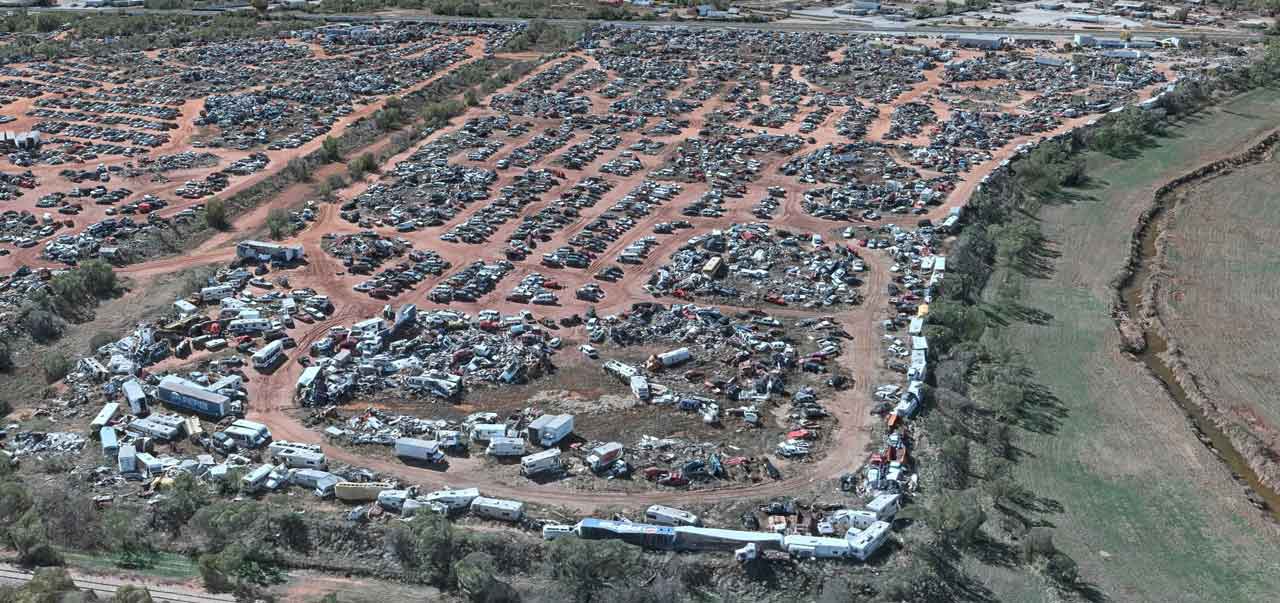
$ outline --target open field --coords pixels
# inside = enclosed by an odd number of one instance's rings
[[[1232,155],[1275,126],[1280,114],[1280,100],[1268,89],[1242,97],[1177,126],[1134,159],[1122,161],[1102,156],[1089,157],[1090,185],[1073,191],[1072,201],[1041,211],[1042,229],[1059,256],[1046,278],[1027,280],[1021,302],[1053,317],[1044,325],[1015,324],[1001,331],[997,341],[1023,356],[1038,380],[1051,394],[1060,410],[1053,434],[1021,433],[1018,442],[1024,454],[1015,471],[1033,493],[1045,501],[1040,517],[1055,528],[1057,545],[1070,553],[1097,588],[1115,600],[1150,601],[1226,601],[1263,599],[1277,590],[1276,525],[1247,504],[1221,462],[1192,436],[1186,418],[1144,366],[1124,355],[1109,313],[1113,293],[1111,279],[1126,261],[1132,229],[1158,185],[1216,157]],[[999,568],[981,570],[989,587],[1010,600],[1031,600],[1025,584]],[[1218,327],[1219,333],[1250,321],[1237,315],[1234,327]]]
[[[1279,163],[1274,157],[1184,188],[1164,223],[1158,286],[1159,315],[1204,394],[1236,421],[1247,426],[1273,450],[1280,444],[1280,395],[1273,371],[1276,341],[1274,295],[1280,288],[1280,257],[1276,253],[1276,226],[1280,224],[1280,209],[1275,196],[1280,180]]]

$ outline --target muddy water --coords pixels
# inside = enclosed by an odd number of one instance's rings
[[[1138,357],[1163,384],[1172,397],[1188,418],[1201,442],[1227,465],[1236,481],[1245,487],[1250,502],[1259,507],[1276,521],[1280,521],[1280,494],[1261,484],[1256,473],[1252,470],[1244,458],[1233,446],[1223,431],[1217,427],[1191,399],[1161,355],[1168,350],[1168,341],[1156,330],[1143,328],[1147,348]],[[1151,276],[1151,267],[1157,252],[1156,242],[1168,223],[1168,211],[1165,207],[1154,215],[1142,233],[1140,253],[1132,278],[1121,291],[1121,298],[1131,317],[1138,317],[1142,301],[1142,293]]]

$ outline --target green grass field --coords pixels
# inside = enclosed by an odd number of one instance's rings
[[[1239,403],[1251,413],[1244,418],[1256,428],[1255,419],[1274,431],[1280,424],[1280,391],[1275,368],[1279,360],[1280,308],[1275,301],[1280,294],[1280,189],[1280,158],[1267,160],[1190,187],[1172,212],[1166,228],[1168,257],[1161,281],[1160,312],[1184,352],[1184,357],[1212,399]]]
[[[1141,365],[1122,356],[1109,311],[1109,281],[1124,264],[1132,228],[1159,183],[1219,155],[1237,152],[1258,136],[1280,124],[1280,94],[1263,89],[1180,124],[1136,158],[1123,160],[1097,155],[1088,157],[1091,181],[1071,203],[1049,207],[1041,213],[1042,229],[1060,255],[1050,276],[1025,282],[1021,302],[1054,317],[1042,326],[1018,323],[991,333],[995,343],[1016,350],[1065,409],[1052,434],[1020,433],[1016,443],[1024,456],[1015,468],[1020,481],[1047,503],[1039,516],[1055,528],[1055,542],[1079,563],[1082,577],[1111,601],[1273,601],[1280,591],[1280,531],[1247,503],[1221,463],[1195,440],[1175,404]],[[968,567],[1003,601],[1055,600],[1054,594],[1002,568],[978,567]]]

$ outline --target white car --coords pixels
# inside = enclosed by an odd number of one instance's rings
[[[593,346],[584,344],[579,347],[579,351],[580,351],[585,355],[593,359],[598,357],[598,350]]]

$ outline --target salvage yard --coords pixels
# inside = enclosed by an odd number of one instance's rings
[[[98,308],[101,313],[145,297],[153,315],[109,324],[112,332],[75,352],[38,410],[46,424],[3,441],[20,460],[49,456],[79,465],[100,448],[108,468],[94,473],[95,504],[137,492],[161,499],[179,476],[253,497],[296,496],[354,526],[437,512],[471,525],[512,524],[554,540],[567,532],[665,550],[716,550],[748,562],[768,553],[867,560],[912,522],[892,522],[926,480],[914,446],[933,368],[929,307],[949,283],[948,255],[974,189],[1037,143],[1159,94],[1198,69],[1203,55],[1162,41],[1135,55],[1023,38],[983,51],[969,38],[873,36],[810,32],[593,26],[575,43],[541,57],[506,47],[533,26],[458,22],[317,27],[270,39],[202,44],[115,57],[14,65],[0,75],[25,98],[0,109],[40,138],[13,138],[0,234],[0,311],[29,316],[25,302],[109,261],[132,290]],[[1062,422],[1079,434],[1019,466],[1078,477],[1079,467],[1058,464],[1103,449],[1124,462],[1088,468],[1082,480],[1129,479],[1107,500],[1071,501],[1109,518],[1124,504],[1204,505],[1185,492],[1135,494],[1146,453],[1126,454],[1129,442],[1195,463],[1187,479],[1215,479],[1204,451],[1146,442],[1153,426],[1125,414],[1123,438],[1093,410]],[[1073,401],[1124,386],[1139,400],[1153,389],[1111,349],[1101,289],[1111,275],[1100,260],[1055,273],[1090,289],[1054,288],[1054,336],[1069,344],[1005,342],[1031,357],[1068,354],[1072,371],[1097,364],[1105,384],[1075,374]],[[1079,253],[1121,262],[1123,219],[1082,201],[1083,235],[1054,233]],[[1093,575],[1105,575],[1105,558],[1079,554],[1105,535],[1108,554],[1133,554],[1129,534],[1078,527],[1059,537]],[[299,169],[316,156],[321,167],[287,180],[285,192],[219,217],[216,202]],[[446,89],[411,116],[399,114],[412,94],[478,65],[488,79]],[[705,530],[682,509],[644,509],[648,505],[681,505],[713,517],[759,502],[766,506]],[[343,155],[333,140],[373,120],[379,135]],[[1154,174],[1191,161],[1185,150],[1161,166],[1163,145],[1143,159]],[[1138,183],[1137,171],[1098,176],[1095,190]],[[1140,417],[1171,430],[1178,417],[1166,411]],[[1234,125],[1221,134],[1245,140],[1254,130]],[[170,275],[198,269],[200,276],[180,284]],[[1240,109],[1276,110],[1255,97]],[[1131,576],[1107,576],[1122,592]],[[1214,128],[1212,115],[1185,128]],[[1095,322],[1070,324],[1073,311]]]

